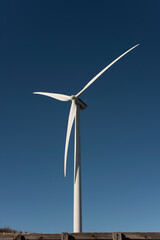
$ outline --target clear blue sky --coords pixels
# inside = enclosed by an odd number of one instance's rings
[[[44,91],[62,93],[71,95],[77,93],[92,78],[108,64],[125,51],[139,42],[140,46],[127,55],[106,72],[82,95],[82,99],[87,101],[88,108],[81,112],[82,178],[83,220],[83,232],[141,231],[160,231],[160,93],[160,33],[159,29],[160,21],[160,1],[135,0],[127,1],[39,1],[15,1],[1,0],[0,5],[0,107],[1,111],[0,120],[0,192],[0,227],[9,227],[24,231],[39,232],[72,232],[73,210],[73,131],[71,137],[69,149],[67,169],[67,179],[63,175],[63,162],[65,138],[70,103],[61,102],[43,96],[33,95],[32,91]]]

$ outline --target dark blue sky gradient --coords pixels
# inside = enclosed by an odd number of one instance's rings
[[[87,100],[88,108],[81,113],[82,176],[83,204],[83,232],[141,231],[160,231],[160,193],[159,189],[160,177],[160,65],[159,57],[160,53],[160,17],[159,13],[160,5],[159,0],[123,1],[10,1],[6,0],[0,2],[0,106],[1,112],[0,123],[0,163],[1,167],[0,182],[1,195],[0,200],[0,227],[8,226],[18,230],[36,232],[72,232],[73,198],[73,131],[70,140],[67,169],[67,178],[63,178],[63,162],[65,138],[70,103],[61,102],[43,96],[33,95],[32,91],[44,91],[62,93],[70,95],[75,94],[83,88],[85,84],[108,64],[121,54],[139,42],[140,46],[135,49],[114,65],[97,80],[82,96],[82,100]]]

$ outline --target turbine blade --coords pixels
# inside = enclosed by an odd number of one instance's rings
[[[98,77],[99,77],[109,68],[116,62],[125,55],[132,50],[138,46],[140,44],[138,44],[136,45],[125,52],[113,61],[108,65],[100,72],[92,79],[91,79],[87,85],[75,96],[78,97],[93,83]]]
[[[33,94],[38,94],[46,96],[57,99],[58,100],[63,101],[67,101],[71,100],[71,97],[67,95],[54,93],[42,92],[33,92]]]
[[[67,131],[66,138],[65,148],[64,163],[64,176],[66,176],[66,172],[67,158],[68,148],[70,136],[72,127],[76,112],[76,105],[74,100],[73,100],[71,105],[68,121]]]

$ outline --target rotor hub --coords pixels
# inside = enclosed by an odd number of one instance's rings
[[[71,98],[71,100],[75,100],[76,99],[75,95],[72,95]]]

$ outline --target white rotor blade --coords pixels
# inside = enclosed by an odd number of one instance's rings
[[[46,96],[57,99],[58,100],[63,101],[67,101],[71,100],[71,97],[67,95],[54,93],[42,92],[33,92],[33,94],[38,94]]]
[[[76,112],[76,105],[74,100],[73,100],[71,105],[68,121],[67,131],[66,138],[65,148],[64,163],[64,176],[66,176],[66,170],[67,160],[67,156],[69,141],[72,127]]]
[[[125,52],[121,55],[108,65],[92,79],[91,79],[87,85],[75,96],[78,97],[93,83],[98,77],[99,77],[109,68],[116,62],[125,55],[139,45],[138,43],[137,45],[136,45],[128,50],[128,51]]]

